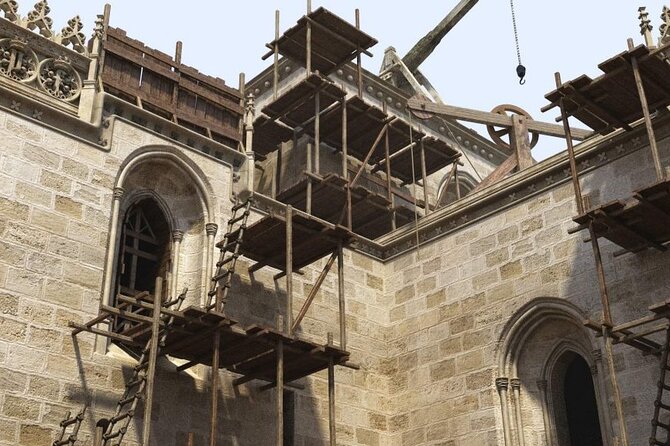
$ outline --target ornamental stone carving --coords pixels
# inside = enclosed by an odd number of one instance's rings
[[[38,79],[41,87],[47,92],[55,98],[67,101],[72,101],[78,98],[81,90],[82,83],[80,75],[74,70],[66,58],[61,58],[55,59],[51,58],[41,61],[39,68],[39,75]]]
[[[25,42],[17,39],[0,39],[0,74],[21,82],[29,82],[35,79],[38,69],[38,60],[36,55],[31,49],[27,48]]]

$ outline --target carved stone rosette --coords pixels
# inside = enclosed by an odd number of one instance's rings
[[[82,82],[80,75],[72,67],[66,59],[62,58],[55,59],[49,58],[42,61],[39,66],[39,76],[38,78],[41,88],[55,98],[70,102],[76,100],[81,92]]]
[[[21,82],[26,83],[33,81],[36,78],[38,70],[38,59],[35,53],[21,40],[5,38],[0,40],[0,74]]]

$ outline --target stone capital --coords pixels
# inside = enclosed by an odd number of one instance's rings
[[[509,378],[503,377],[495,379],[495,382],[497,390],[500,391],[507,390],[509,385]]]
[[[218,225],[214,223],[207,223],[205,226],[206,232],[208,236],[215,236],[218,230]]]
[[[519,390],[521,386],[521,380],[518,378],[514,378],[510,379],[510,384],[513,390]]]
[[[172,232],[173,241],[177,242],[181,242],[182,241],[184,236],[184,232],[180,230],[176,230]]]
[[[114,200],[120,200],[123,196],[125,193],[125,189],[121,187],[115,187],[113,190],[113,196]]]
[[[539,390],[543,391],[543,392],[547,390],[547,386],[548,386],[547,380],[543,380],[543,379],[541,380],[537,380],[537,386]]]

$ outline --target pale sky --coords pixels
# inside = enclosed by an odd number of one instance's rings
[[[480,0],[463,20],[451,31],[421,68],[439,92],[443,100],[449,104],[488,111],[499,104],[512,103],[528,111],[534,119],[553,123],[558,112],[554,110],[542,115],[539,109],[547,103],[543,96],[555,87],[553,73],[560,70],[564,82],[585,73],[595,78],[600,72],[596,66],[602,61],[626,49],[626,39],[632,37],[637,45],[643,41],[639,31],[638,6],[646,5],[654,28],[654,37],[658,36],[663,4],[662,0],[642,0],[638,3],[625,0],[514,0],[523,63],[527,68],[527,82],[523,87],[518,84],[515,69],[517,64],[509,0]],[[274,39],[274,10],[281,10],[281,31],[293,25],[306,10],[306,0],[257,0],[231,1],[193,0],[185,1],[161,0],[112,0],[111,26],[125,29],[130,37],[140,40],[152,47],[173,55],[176,40],[184,42],[183,62],[207,74],[222,77],[232,86],[237,87],[239,73],[244,72],[249,80],[272,62],[260,60],[266,50],[264,44]],[[313,0],[313,9],[323,6],[353,23],[355,8],[360,8],[362,29],[380,42],[370,50],[375,58],[363,57],[364,68],[377,73],[386,47],[394,45],[401,57],[456,5],[459,1],[413,0],[409,2],[374,0]],[[70,17],[79,14],[86,25],[85,34],[89,37],[96,14],[102,13],[105,0],[49,0],[54,27],[59,31]],[[533,153],[536,159],[542,159],[565,148],[564,141],[543,136]],[[21,14],[25,16],[35,0],[19,0]]]

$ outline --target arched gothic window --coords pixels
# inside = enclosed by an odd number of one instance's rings
[[[553,395],[555,420],[555,425],[560,446],[602,446],[603,444],[595,390],[591,370],[586,361],[578,354],[568,351],[563,354],[557,362],[552,379],[554,383]]]
[[[133,296],[141,292],[146,291],[153,295],[155,284],[155,279],[159,276],[164,277],[170,266],[170,236],[171,232],[166,217],[156,202],[150,198],[145,198],[132,205],[126,213],[124,220],[118,253],[117,293]]]

